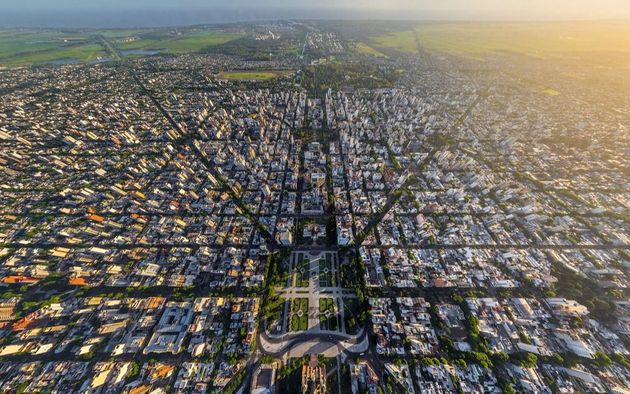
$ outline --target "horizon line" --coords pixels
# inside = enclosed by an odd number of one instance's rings
[[[630,17],[612,18],[578,18],[556,19],[526,18],[491,18],[487,19],[481,18],[388,18],[351,17],[330,18],[321,17],[319,18],[287,18],[267,19],[269,18],[235,20],[230,22],[212,21],[198,23],[180,24],[165,24],[136,26],[129,24],[125,24],[118,26],[63,26],[59,25],[39,26],[18,25],[14,26],[9,26],[0,24],[0,29],[60,29],[77,30],[81,29],[92,30],[141,29],[172,28],[184,28],[210,26],[226,26],[242,24],[276,23],[281,22],[340,22],[357,21],[412,23],[453,23],[457,24],[478,23],[512,23],[516,24],[523,23],[617,23],[630,22]]]

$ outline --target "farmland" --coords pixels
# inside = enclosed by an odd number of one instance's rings
[[[424,48],[455,54],[484,55],[503,52],[544,58],[551,55],[572,52],[613,52],[617,51],[630,52],[630,27],[623,24],[602,24],[585,22],[583,23],[489,23],[453,24],[423,24],[416,27],[420,43]]]
[[[388,49],[409,53],[416,51],[418,45],[427,50],[482,60],[490,56],[507,55],[526,56],[539,59],[561,58],[570,54],[579,57],[586,57],[595,53],[630,54],[630,26],[622,23],[574,22],[556,23],[534,22],[530,23],[422,23],[404,30],[382,32],[369,36],[369,45],[357,48],[366,52],[370,47],[377,51]]]
[[[179,32],[163,29],[159,30],[151,29],[138,30],[128,29],[60,31],[52,30],[28,30],[0,30],[0,66],[13,67],[52,62],[61,64],[66,63],[83,63],[109,59],[109,55],[97,37],[102,36],[110,40],[119,50],[137,50],[154,51],[165,54],[180,54],[198,52],[217,46],[242,37],[242,33],[212,29],[193,29]]]

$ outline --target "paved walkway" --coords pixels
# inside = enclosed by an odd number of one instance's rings
[[[307,332],[319,332],[319,300],[322,298],[332,298],[340,320],[338,327],[341,333],[345,333],[345,321],[344,306],[342,297],[349,298],[357,297],[352,294],[344,294],[344,289],[338,286],[320,287],[320,268],[320,262],[325,260],[327,254],[332,255],[330,272],[338,281],[339,275],[339,268],[338,259],[336,252],[328,251],[312,251],[310,252],[294,252],[291,257],[291,265],[292,269],[289,282],[290,286],[278,290],[278,294],[286,300],[291,300],[299,298],[307,298],[309,303],[308,318],[308,328]],[[296,287],[297,280],[293,278],[304,273],[297,270],[298,254],[303,254],[304,258],[309,258],[308,277],[308,287]],[[288,325],[286,321],[291,317],[285,313],[286,318],[283,324],[285,331]],[[285,311],[287,311],[286,304]]]
[[[321,257],[316,258],[311,258],[309,266],[309,317],[308,324],[309,330],[314,328],[319,329],[319,260]]]
[[[356,298],[355,294],[347,294],[348,290],[337,286],[330,286],[320,287],[320,262],[325,261],[327,253],[331,255],[330,273],[336,278],[334,282],[339,283],[339,264],[338,257],[334,251],[317,250],[319,251],[304,251],[294,252],[291,257],[291,270],[286,287],[278,289],[278,294],[286,300],[285,307],[285,318],[282,324],[283,333],[278,335],[266,332],[263,324],[259,336],[259,347],[262,352],[270,355],[296,357],[308,354],[324,354],[334,358],[342,352],[357,354],[367,351],[370,344],[363,328],[355,335],[350,335],[345,332],[344,298]],[[287,332],[289,321],[290,301],[299,298],[307,298],[309,302],[308,315],[308,327],[307,331]],[[323,298],[332,299],[339,319],[338,331],[321,330],[319,319],[319,301]],[[308,287],[297,287],[297,262],[299,253],[309,260],[308,269]]]
[[[330,354],[331,358],[343,352],[353,354],[358,354],[366,352],[369,348],[369,340],[365,330],[362,329],[357,335],[353,336],[352,335],[318,331],[287,334],[283,338],[273,337],[261,331],[258,337],[259,350],[263,353],[277,357],[285,356],[292,357],[298,357],[308,354]]]

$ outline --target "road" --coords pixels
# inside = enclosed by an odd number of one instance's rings
[[[259,349],[262,353],[276,358],[280,358],[297,346],[307,343],[314,345],[327,343],[338,347],[338,351],[354,355],[366,352],[368,340],[366,329],[362,329],[359,335],[355,336],[344,334],[329,332],[303,332],[292,334],[288,334],[281,338],[277,338],[271,337],[267,334],[265,329],[261,326],[258,337],[258,341]],[[366,345],[354,348],[354,345],[362,345]],[[310,354],[308,350],[303,354]]]

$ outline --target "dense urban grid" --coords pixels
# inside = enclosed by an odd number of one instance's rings
[[[630,386],[630,305],[628,287],[630,260],[630,95],[628,75],[611,79],[603,69],[598,81],[561,76],[567,65],[501,56],[482,62],[425,50],[416,36],[412,52],[360,43],[361,24],[281,23],[240,27],[244,36],[209,52],[129,57],[119,49],[128,41],[101,35],[96,40],[108,57],[102,62],[1,69],[0,74],[0,283],[0,391],[10,393],[209,393],[213,392],[414,393],[627,393]],[[577,64],[569,71],[584,76]]]

